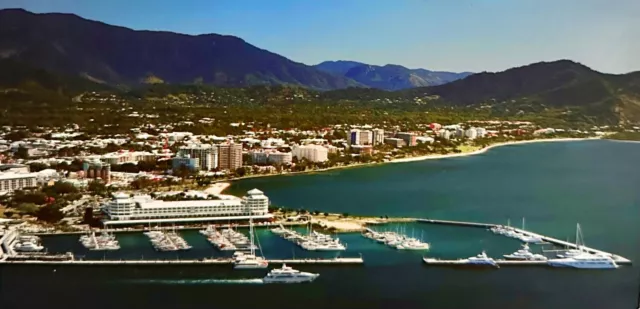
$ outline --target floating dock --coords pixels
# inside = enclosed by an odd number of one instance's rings
[[[470,222],[445,220],[423,219],[416,219],[416,222],[434,224],[462,226],[481,228],[488,229],[494,227],[502,226],[503,225],[494,224]],[[513,227],[511,227],[512,230],[527,236],[534,237],[538,237],[545,242],[573,249],[578,249],[576,244],[550,237]],[[631,260],[618,255],[584,246],[579,248],[590,253],[610,256],[616,263],[622,265],[631,264]],[[540,261],[503,261],[504,265],[528,265],[528,264],[522,262],[542,262]],[[443,265],[447,262],[443,260]],[[542,263],[546,265],[546,261]],[[503,265],[499,263],[498,264]]]
[[[96,266],[103,265],[230,265],[233,263],[232,259],[201,259],[199,260],[67,260],[61,261],[55,260],[0,260],[0,264],[44,265],[92,265]],[[345,258],[323,259],[293,259],[267,260],[271,264],[310,264],[333,265],[359,265],[364,264],[364,260],[359,257],[357,258]]]

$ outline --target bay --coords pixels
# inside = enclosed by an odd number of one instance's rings
[[[426,267],[421,262],[422,253],[397,251],[365,239],[357,234],[338,235],[349,246],[343,256],[363,255],[366,263],[362,266],[300,266],[295,268],[322,274],[315,283],[304,285],[256,285],[242,280],[264,276],[264,271],[238,272],[224,266],[200,267],[94,267],[0,266],[0,308],[64,307],[140,308],[389,308],[635,308],[637,304],[639,267],[625,266],[613,271],[534,268],[521,267],[490,270]],[[640,260],[640,228],[637,223],[640,212],[640,144],[605,141],[563,142],[499,147],[475,156],[338,170],[322,173],[249,179],[233,183],[231,193],[241,193],[255,187],[265,192],[275,205],[355,215],[425,217],[443,219],[506,223],[507,217],[517,226],[521,217],[526,217],[527,229],[563,239],[574,236],[576,222],[581,223],[587,245],[622,255],[635,261]],[[399,228],[423,237],[433,245],[427,256],[446,258],[468,257],[484,249],[493,258],[516,251],[519,242],[478,229],[413,223],[387,226],[388,230]],[[45,237],[42,242],[52,252],[71,250],[88,259],[191,258],[225,255],[216,251],[195,231],[182,231],[183,236],[195,248],[188,252],[163,254],[153,251],[146,238],[139,233],[117,234],[123,249],[105,254],[85,251],[74,236]],[[266,256],[272,258],[331,256],[303,251],[266,230],[259,230],[258,234]]]

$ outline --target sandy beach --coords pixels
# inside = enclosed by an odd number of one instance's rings
[[[600,138],[558,138],[554,139],[544,139],[528,140],[508,142],[494,144],[487,147],[470,152],[457,153],[453,154],[439,155],[428,155],[415,157],[396,159],[390,161],[387,163],[400,163],[436,159],[440,159],[469,156],[480,154],[484,153],[489,150],[493,148],[502,147],[500,146],[517,145],[534,143],[549,142],[562,142],[581,141],[598,139]]]

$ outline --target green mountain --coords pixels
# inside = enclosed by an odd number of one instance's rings
[[[361,85],[348,78],[327,73],[256,47],[236,37],[214,34],[199,35],[195,36],[159,31],[138,31],[84,19],[73,14],[36,14],[20,9],[0,10],[0,58],[22,62],[34,67],[56,73],[82,77],[100,83],[134,85],[142,83],[201,83],[224,86],[269,85],[287,84],[298,85],[320,90],[335,89]]]
[[[588,114],[623,121],[640,121],[640,72],[618,75],[600,73],[581,64],[566,60],[550,62],[541,62],[496,73],[484,73],[474,74],[464,79],[437,86],[410,89],[402,92],[404,97],[409,98],[427,97],[447,104],[460,106],[477,104],[510,106],[514,108],[534,104],[550,107],[580,107]]]
[[[326,61],[314,66],[317,68],[324,71],[349,78],[369,87],[392,91],[416,87],[439,85],[460,79],[472,74],[468,72],[459,73],[431,71],[423,69],[409,69],[403,66],[390,64],[383,66],[378,66],[350,61]]]

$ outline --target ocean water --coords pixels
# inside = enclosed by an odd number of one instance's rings
[[[117,308],[520,308],[637,308],[640,273],[636,266],[624,266],[617,270],[581,270],[529,267],[482,269],[429,267],[420,262],[424,253],[396,251],[355,234],[338,235],[349,248],[339,256],[363,256],[366,264],[357,266],[295,266],[301,270],[321,273],[315,283],[296,285],[264,285],[255,280],[265,275],[266,271],[233,271],[230,266],[65,266],[0,266],[0,308],[71,307]],[[622,255],[635,261],[640,260],[640,144],[600,141],[548,143],[501,147],[477,156],[349,169],[315,174],[250,179],[234,183],[230,191],[239,193],[255,187],[265,192],[275,204],[293,208],[366,215],[405,216],[504,223],[509,217],[513,225],[521,225],[521,217],[526,217],[526,228],[562,239],[574,237],[576,222],[581,224],[587,245]],[[433,245],[427,256],[446,258],[469,257],[485,249],[490,256],[497,257],[518,250],[518,242],[480,229],[414,223],[380,226],[381,229],[400,229],[423,238]],[[136,233],[118,234],[122,250],[104,253],[85,251],[74,236],[45,237],[43,242],[50,252],[73,251],[87,259],[173,259],[223,256],[195,231],[182,231],[182,235],[195,248],[179,254],[154,252],[144,234]],[[338,253],[308,253],[263,229],[257,232],[266,258],[315,257],[333,257]],[[541,246],[532,246],[532,250],[541,251]]]

